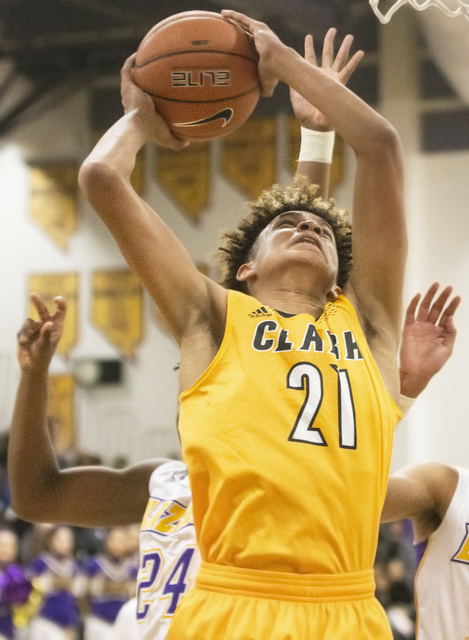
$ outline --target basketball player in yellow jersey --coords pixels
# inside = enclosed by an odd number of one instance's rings
[[[148,138],[175,149],[183,147],[153,110],[152,101],[131,82],[132,57],[122,70],[122,94],[126,114],[106,133],[81,168],[80,183],[84,193],[113,234],[129,264],[142,279],[181,348],[180,382],[181,400],[180,432],[192,489],[195,522],[203,563],[195,587],[177,610],[168,636],[173,640],[391,640],[391,634],[384,612],[374,598],[372,570],[380,513],[385,496],[394,427],[401,414],[393,400],[400,396],[396,355],[400,333],[402,288],[407,245],[403,201],[403,171],[399,139],[392,126],[334,78],[281,43],[265,25],[230,11],[226,17],[239,21],[253,36],[260,55],[259,69],[266,95],[280,78],[324,115],[355,152],[357,163],[354,202],[353,271],[348,279],[351,263],[351,235],[347,221],[332,203],[317,199],[317,188],[301,183],[288,189],[274,188],[251,206],[251,215],[226,239],[226,284],[243,291],[229,291],[201,275],[178,239],[131,187],[130,177],[137,152]],[[346,63],[341,49],[332,66],[339,72]]]

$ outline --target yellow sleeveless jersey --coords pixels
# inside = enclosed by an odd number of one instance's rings
[[[392,447],[393,429],[402,415],[388,394],[379,371],[373,359],[351,303],[343,295],[327,305],[318,321],[306,313],[288,317],[239,292],[229,291],[225,336],[216,357],[201,378],[180,396],[180,433],[192,491],[194,518],[201,555],[205,562],[261,570],[327,574],[357,572],[372,569],[376,549],[380,516],[385,496]]]

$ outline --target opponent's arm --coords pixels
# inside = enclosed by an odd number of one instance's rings
[[[381,517],[381,522],[388,522],[408,518],[412,520],[414,529],[414,537],[416,542],[427,539],[429,535],[437,529],[443,519],[457,486],[459,475],[455,468],[435,462],[431,462],[404,468],[390,477],[384,506]]]
[[[135,56],[131,56],[125,63],[121,73],[122,85],[122,97],[125,114],[100,140],[82,166],[79,175],[79,183],[86,197],[113,235],[129,265],[140,278],[157,305],[174,337],[179,342],[203,322],[211,331],[213,325],[218,333],[220,325],[224,328],[224,317],[226,302],[226,291],[199,273],[188,253],[173,233],[155,212],[137,195],[130,182],[130,177],[135,163],[136,154],[146,141],[151,139],[159,144],[179,151],[187,144],[172,135],[163,119],[155,112],[152,100],[132,82],[131,74]]]
[[[394,128],[381,116],[348,89],[299,56],[294,50],[285,46],[266,25],[234,11],[222,11],[223,15],[240,23],[253,37],[260,56],[259,71],[266,95],[272,93],[278,79],[287,83],[328,118],[334,128],[352,148],[356,156],[357,166],[354,195],[353,238],[354,268],[346,292],[356,303],[363,323],[385,332],[392,342],[396,350],[399,342],[402,306],[402,294],[404,271],[407,252],[407,240],[404,209],[403,163],[400,140]]]
[[[329,184],[334,138],[334,131],[330,122],[318,109],[294,90],[290,89],[291,103],[297,119],[301,127],[302,142],[301,151],[296,173],[307,177],[310,183],[319,185],[319,194],[324,200],[329,198]],[[353,35],[346,35],[334,59],[334,40],[336,33],[336,29],[329,29],[324,40],[321,64],[320,68],[322,72],[345,86],[353,72],[364,55],[364,51],[358,51],[348,60],[353,39]],[[318,66],[314,50],[313,38],[308,34],[305,39],[305,60],[314,66]],[[309,159],[314,156],[314,160]]]
[[[453,318],[461,299],[458,295],[450,299],[453,287],[446,287],[435,300],[439,283],[433,283],[424,296],[419,305],[421,295],[416,293],[407,308],[400,349],[400,368],[401,394],[409,398],[416,398],[425,388],[434,375],[443,367],[452,353],[456,336],[456,330],[453,323]],[[413,520],[416,540],[425,539],[440,525],[457,486],[458,474],[453,468],[437,463],[427,463],[406,468],[394,474],[390,477],[381,520],[385,522],[408,518]]]
[[[152,461],[118,471],[101,467],[83,467],[59,471],[47,428],[47,391],[48,369],[53,353],[61,335],[66,313],[66,305],[64,299],[56,298],[57,312],[51,317],[41,299],[33,295],[32,299],[40,315],[40,321],[26,320],[18,335],[18,357],[21,373],[10,434],[8,453],[8,468],[12,507],[19,517],[27,521],[58,523],[88,527],[109,527],[141,522],[148,499],[148,484],[152,471],[164,461]]]

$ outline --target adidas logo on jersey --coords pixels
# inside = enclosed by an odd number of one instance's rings
[[[268,311],[265,307],[262,307],[247,315],[252,318],[271,317],[273,314],[269,312]]]

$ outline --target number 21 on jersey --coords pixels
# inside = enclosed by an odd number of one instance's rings
[[[318,446],[328,446],[323,434],[319,428],[313,426],[323,400],[324,395],[322,374],[319,368],[310,362],[298,362],[289,370],[287,377],[287,388],[306,391],[305,400],[299,412],[288,440],[312,444]],[[337,372],[337,383],[339,448],[357,449],[357,442],[355,411],[350,381],[347,369],[340,369],[335,365],[329,365]]]

